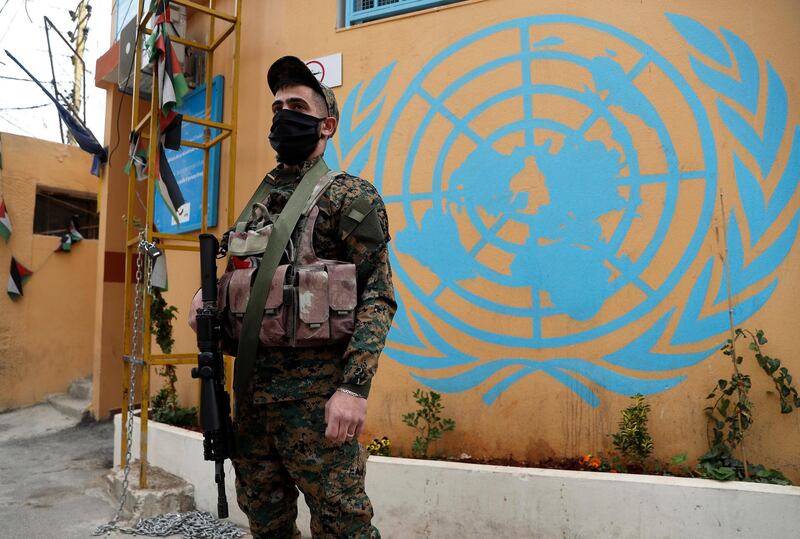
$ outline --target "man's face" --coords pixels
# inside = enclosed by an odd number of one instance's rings
[[[326,108],[323,104],[325,99],[318,95],[309,87],[300,85],[282,87],[276,92],[272,107],[273,114],[283,109],[287,109],[306,114],[319,118],[324,119],[321,125],[321,133],[327,139],[334,133],[336,126],[336,119],[328,116]]]

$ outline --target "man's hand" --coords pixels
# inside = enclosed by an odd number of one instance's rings
[[[366,416],[367,408],[367,399],[353,396],[337,390],[328,401],[325,407],[325,421],[327,425],[325,436],[329,439],[338,443],[347,442],[358,438],[362,431]]]

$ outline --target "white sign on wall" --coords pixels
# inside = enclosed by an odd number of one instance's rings
[[[342,52],[309,60],[306,63],[312,72],[320,82],[330,88],[338,87],[342,85]]]

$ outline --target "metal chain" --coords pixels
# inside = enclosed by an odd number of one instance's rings
[[[141,243],[145,241],[144,231],[139,232],[139,249],[136,264],[133,319],[130,354],[127,359],[130,365],[130,378],[129,383],[127,424],[126,425],[127,437],[126,460],[123,474],[122,491],[116,512],[109,522],[96,528],[93,535],[98,536],[118,528],[117,523],[119,522],[128,493],[129,487],[129,477],[132,455],[132,444],[134,416],[133,411],[135,403],[136,359],[142,357],[143,353],[138,355],[140,343],[139,334],[143,329],[141,312],[143,301],[142,295],[143,267],[144,254]]]
[[[244,531],[231,522],[221,521],[213,517],[210,513],[195,511],[183,513],[170,513],[147,519],[140,519],[134,527],[123,527],[118,525],[129,490],[129,473],[131,467],[135,396],[135,378],[137,365],[143,365],[144,345],[144,318],[142,314],[144,299],[143,280],[146,275],[148,296],[151,292],[152,259],[145,254],[150,245],[145,238],[143,230],[139,234],[139,252],[137,258],[135,279],[133,325],[130,356],[127,358],[131,366],[130,374],[128,402],[126,463],[123,471],[122,491],[117,509],[112,519],[106,524],[97,527],[92,534],[96,537],[115,531],[126,534],[161,537],[179,534],[191,539],[234,539],[244,537]]]
[[[189,539],[237,539],[245,536],[245,532],[230,521],[221,521],[217,519],[209,512],[192,511],[183,513],[170,513],[147,519],[140,519],[135,526],[129,528],[121,527],[116,527],[116,531],[126,534],[156,537],[167,537],[180,534]]]

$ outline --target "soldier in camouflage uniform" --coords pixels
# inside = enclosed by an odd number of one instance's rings
[[[314,538],[380,538],[378,530],[370,523],[374,512],[364,489],[366,451],[357,441],[365,420],[369,388],[396,308],[387,245],[390,238],[386,211],[380,196],[372,185],[359,177],[344,174],[337,176],[318,203],[320,211],[313,234],[313,246],[319,258],[347,261],[356,264],[358,297],[353,334],[349,342],[312,348],[260,347],[248,393],[236,396],[235,433],[238,453],[234,461],[239,506],[247,513],[254,537],[276,539],[300,537],[296,527],[298,486],[311,510],[311,527]],[[318,83],[301,59],[286,56],[273,63],[268,75],[269,86],[275,95],[273,124],[270,141],[278,153],[279,165],[263,179],[272,186],[265,204],[272,215],[279,213],[305,173],[320,159],[338,123],[338,110],[332,91]],[[304,121],[317,130],[312,149],[308,153],[297,145]],[[298,226],[293,236],[293,245],[299,245]],[[364,216],[357,222],[351,215]]]

